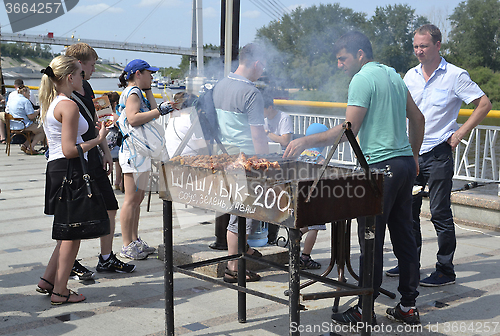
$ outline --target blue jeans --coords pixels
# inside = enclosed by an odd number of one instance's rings
[[[383,214],[376,216],[376,223],[374,277],[374,300],[379,294],[379,289],[382,283],[383,263],[383,250],[386,226],[389,230],[394,253],[397,257],[400,270],[398,290],[402,296],[401,301],[402,306],[414,306],[418,295],[417,287],[419,283],[419,263],[416,245],[412,230],[412,218],[411,214],[412,196],[412,190],[416,173],[414,157],[397,157],[370,165],[370,168],[377,168],[382,169],[390,165],[393,176],[384,178],[383,206]],[[364,251],[363,241],[365,224],[365,218],[358,218],[358,238],[361,246],[360,269],[360,285],[362,274],[362,262]]]
[[[451,147],[446,141],[435,147],[430,151],[419,156],[419,161],[420,173],[416,179],[415,184],[425,187],[428,183],[431,219],[438,237],[438,246],[436,270],[450,277],[455,278],[453,259],[456,248],[456,238],[450,199],[452,187],[453,169],[453,159]],[[420,227],[420,214],[422,202],[422,197],[415,197],[413,201],[412,207],[415,239],[418,247],[421,248],[422,242]]]

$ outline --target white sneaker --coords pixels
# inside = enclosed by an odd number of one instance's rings
[[[126,258],[137,260],[142,260],[147,258],[148,254],[140,251],[136,243],[135,242],[131,242],[128,246],[125,247],[123,246],[120,253],[120,256]]]
[[[139,237],[138,236],[138,241],[135,242],[140,252],[143,252],[149,254],[155,253],[156,249],[156,248],[150,246],[143,240]]]

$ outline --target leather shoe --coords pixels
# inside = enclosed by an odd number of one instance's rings
[[[216,242],[214,242],[209,245],[209,246],[211,249],[220,250],[228,250],[228,249],[227,245],[222,245]]]

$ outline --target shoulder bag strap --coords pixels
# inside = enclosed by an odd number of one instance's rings
[[[88,197],[91,198],[92,196],[92,190],[90,184],[90,176],[88,172],[87,165],[87,163],[84,157],[83,151],[80,145],[78,143],[76,146],[79,154],[80,160],[82,167],[83,174],[83,178],[85,182],[88,194]]]
[[[94,117],[86,106],[78,96],[73,92],[72,91],[71,97],[72,99],[77,101],[84,109],[89,117],[93,120],[95,121]]]

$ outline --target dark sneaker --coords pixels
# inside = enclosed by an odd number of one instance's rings
[[[452,284],[456,283],[455,282],[455,277],[451,277],[446,275],[439,271],[434,271],[430,276],[420,281],[420,285],[426,287],[437,287]]]
[[[70,274],[70,278],[77,280],[90,280],[94,278],[95,273],[91,271],[82,265],[80,264],[78,260],[75,260],[74,265]]]
[[[362,322],[362,314],[359,312],[358,305],[355,306],[350,308],[344,312],[342,313],[335,313],[331,315],[332,322],[339,324],[355,325],[359,322]],[[372,314],[372,325],[377,325],[376,316],[374,312]]]
[[[228,250],[227,243],[226,245],[220,244],[216,241],[216,242],[211,243],[209,246],[209,248],[217,250]]]
[[[406,324],[412,325],[416,325],[420,324],[420,321],[418,309],[415,307],[409,308],[411,309],[407,312],[402,311],[401,307],[399,302],[398,305],[394,308],[388,308],[386,311],[387,316],[391,319],[402,322]]]
[[[385,274],[390,277],[399,277],[399,266],[397,266],[391,269],[386,271]]]
[[[96,271],[101,272],[112,272],[125,273],[129,273],[133,272],[136,268],[136,266],[131,264],[125,263],[116,258],[116,255],[112,252],[110,256],[105,262],[100,254],[98,263],[96,267]]]

